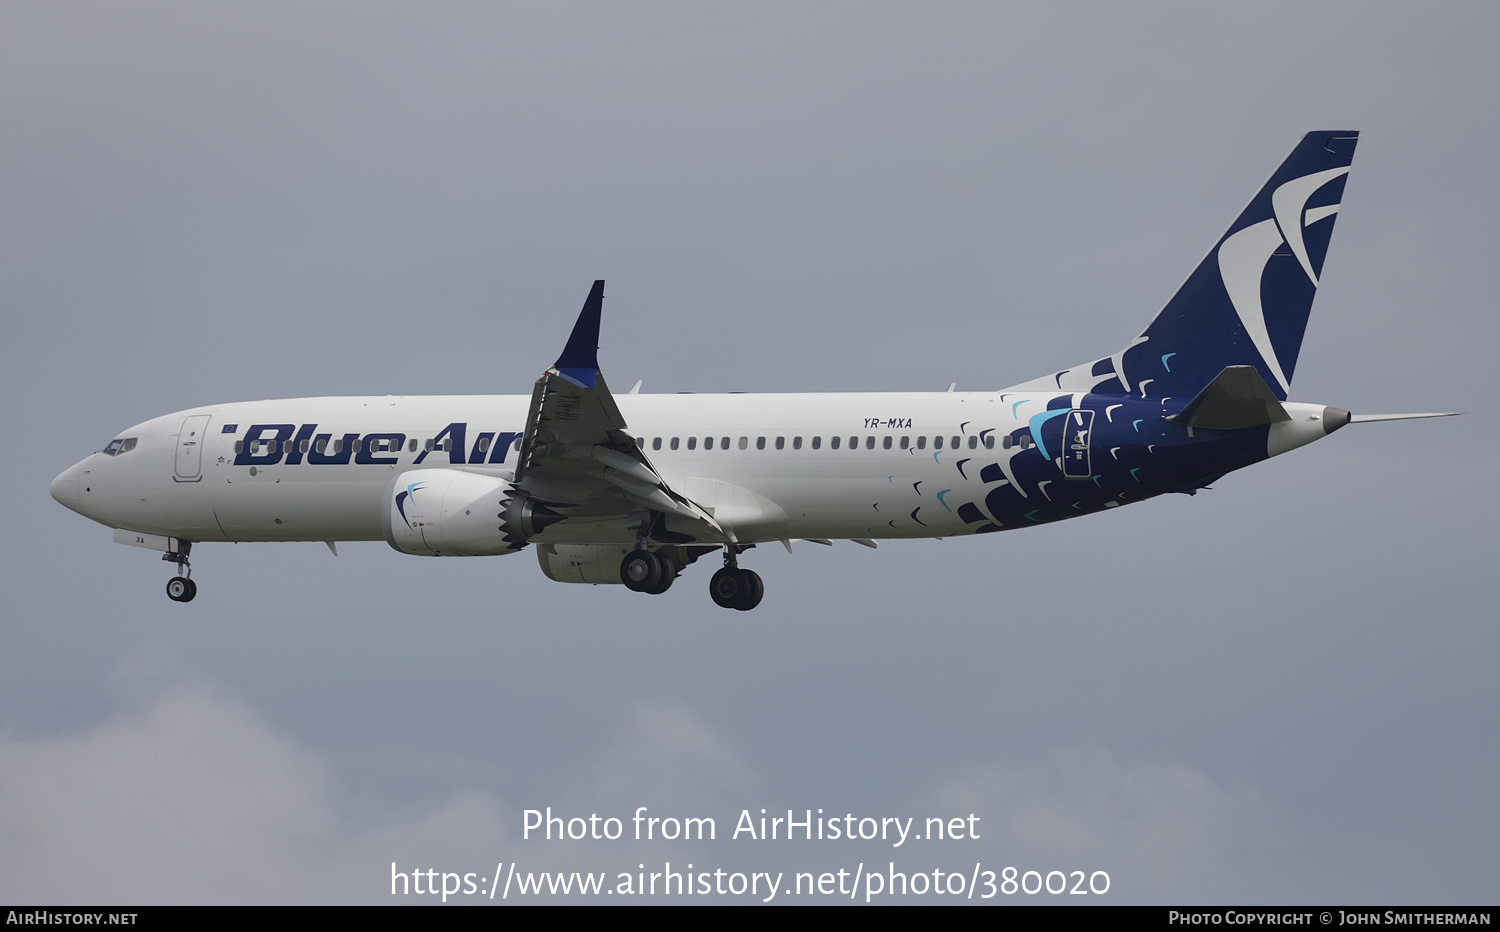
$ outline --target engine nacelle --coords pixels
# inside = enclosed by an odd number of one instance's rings
[[[636,548],[632,545],[539,544],[536,552],[541,569],[550,580],[561,582],[595,584],[619,584],[623,582],[621,575],[621,562],[626,555]]]
[[[532,501],[511,482],[500,477],[445,468],[411,470],[398,474],[388,486],[382,512],[382,528],[387,543],[402,553],[435,556],[475,556],[513,553],[525,547],[531,537],[565,517],[542,504]]]

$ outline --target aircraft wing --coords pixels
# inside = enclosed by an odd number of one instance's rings
[[[704,541],[725,542],[729,538],[711,515],[691,499],[670,488],[633,437],[599,369],[597,358],[604,280],[596,280],[558,362],[536,381],[516,469],[516,483],[536,498],[576,520],[599,520],[649,509],[672,516],[672,529]]]

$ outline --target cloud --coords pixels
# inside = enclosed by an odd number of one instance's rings
[[[579,795],[598,800],[600,806],[670,806],[673,815],[704,815],[740,798],[757,784],[753,772],[740,753],[694,713],[676,702],[654,701],[637,706],[602,759],[592,786]]]
[[[638,847],[627,844],[521,842],[521,808],[492,793],[464,792],[406,809],[350,804],[347,790],[322,756],[273,728],[256,710],[199,681],[173,674],[169,681],[137,688],[128,710],[80,735],[36,738],[0,737],[0,895],[9,900],[66,904],[388,902],[392,860],[400,869],[492,874],[497,862],[519,861],[518,870],[634,868]],[[656,799],[676,807],[712,804],[717,789],[734,790],[750,779],[748,770],[729,746],[686,709],[662,701],[622,711],[621,726],[593,765],[594,778],[559,791],[551,805],[584,816],[604,802]]]
[[[524,871],[634,871],[641,862],[727,866],[753,853],[757,870],[834,852],[800,847],[772,852],[726,841],[634,842],[629,818],[640,805],[659,818],[714,815],[721,821],[763,790],[755,770],[716,729],[682,704],[658,699],[621,709],[618,725],[575,776],[560,775],[553,798],[515,803],[494,792],[461,791],[403,808],[356,798],[325,757],[275,728],[255,709],[181,669],[171,657],[137,654],[121,670],[124,698],[115,716],[77,735],[37,737],[0,736],[0,897],[57,904],[390,902],[391,870],[473,873],[482,884],[500,862]],[[1223,783],[1188,765],[1121,762],[1103,748],[1054,750],[1039,762],[991,763],[932,785],[913,810],[923,816],[980,813],[978,848],[959,843],[994,869],[1108,871],[1112,903],[1245,899],[1244,878],[1277,876],[1295,839],[1282,812],[1248,787]],[[550,806],[564,820],[594,813],[621,818],[625,836],[618,841],[521,839],[522,807]]]
[[[274,731],[255,711],[199,684],[179,683],[162,689],[134,710],[78,736],[32,740],[0,737],[0,822],[4,827],[4,882],[7,898],[41,902],[198,903],[302,902],[350,898],[371,884],[350,874],[353,849],[360,836],[404,835],[413,842],[435,834],[451,838],[455,824],[487,840],[499,840],[499,812],[491,800],[455,798],[410,821],[370,833],[350,832],[339,816],[334,778],[321,758]]]
[[[941,811],[985,813],[982,840],[996,858],[1021,870],[1105,871],[1110,875],[1112,902],[1194,902],[1228,898],[1253,901],[1256,897],[1244,887],[1246,878],[1271,876],[1296,841],[1285,814],[1249,787],[1222,783],[1192,767],[1178,764],[1122,763],[1102,748],[1054,750],[1043,762],[1031,764],[991,764],[941,784],[933,793],[933,805]],[[1285,899],[1286,887],[1277,885],[1278,897]]]

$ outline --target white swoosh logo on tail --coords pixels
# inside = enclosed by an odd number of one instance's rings
[[[1318,286],[1318,280],[1311,266],[1302,235],[1303,223],[1302,212],[1306,203],[1315,192],[1327,183],[1349,172],[1348,166],[1315,173],[1289,181],[1278,187],[1271,199],[1277,222],[1288,244],[1314,285]],[[1314,218],[1309,216],[1307,223],[1312,223],[1326,214]]]
[[[1261,300],[1261,278],[1270,257],[1283,241],[1275,220],[1267,219],[1243,229],[1227,238],[1220,246],[1218,258],[1222,279],[1232,303],[1254,344],[1285,393],[1289,389],[1289,383],[1283,372],[1270,340]]]

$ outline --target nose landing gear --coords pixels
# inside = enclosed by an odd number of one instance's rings
[[[166,561],[176,563],[178,567],[178,575],[170,579],[166,585],[166,589],[169,599],[179,602],[190,602],[197,594],[197,585],[191,578],[189,555],[191,548],[191,541],[180,541],[180,551],[169,551],[163,554],[162,559]]]

